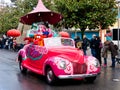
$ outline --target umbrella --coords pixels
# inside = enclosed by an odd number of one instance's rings
[[[41,21],[48,22],[50,24],[55,24],[59,22],[62,18],[62,15],[58,13],[56,13],[46,8],[41,0],[38,0],[38,3],[35,9],[27,14],[21,17],[20,20],[21,23],[31,25],[34,23],[41,22]]]

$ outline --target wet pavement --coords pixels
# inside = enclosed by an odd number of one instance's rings
[[[111,61],[109,57],[108,60],[109,64],[107,68],[102,67],[102,69],[101,73],[95,81],[94,83],[87,83],[83,81],[75,80],[63,80],[58,83],[56,84],[58,85],[52,86],[48,85],[45,81],[45,78],[36,74],[29,72],[25,75],[21,74],[19,70],[18,63],[16,61],[17,52],[10,51],[6,50],[0,49],[0,90],[120,90],[120,64],[116,65],[116,67],[115,68],[111,68],[109,67],[111,63]]]

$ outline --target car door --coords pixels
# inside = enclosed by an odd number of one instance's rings
[[[35,69],[42,69],[44,61],[45,61],[46,56],[48,52],[49,51],[45,48],[47,47],[36,45],[31,44],[26,50],[26,53],[28,58],[29,66]]]

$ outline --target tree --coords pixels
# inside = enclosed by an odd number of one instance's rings
[[[0,16],[1,16],[0,19],[0,33],[5,33],[7,31],[5,30],[11,29],[8,27],[11,27],[11,22],[10,21],[12,20],[8,19],[12,17],[10,14],[9,16],[10,10],[6,7],[2,8],[1,7]]]
[[[110,26],[116,21],[116,17],[117,13],[115,0],[43,0],[44,3],[46,7],[53,11],[58,12],[62,14],[64,18],[62,22],[63,23],[58,25],[62,25],[67,28],[69,27],[69,28],[73,27],[80,28],[82,32],[83,35],[87,26],[91,29],[97,28],[99,27],[104,28],[108,28],[108,26]],[[16,28],[18,25],[20,17],[33,10],[33,8],[37,5],[37,1],[39,0],[11,0],[16,2],[14,7],[7,7],[3,8],[0,12],[0,32],[4,32],[11,28]],[[57,26],[56,24],[55,26]]]
[[[36,5],[37,4],[37,0],[32,1],[34,0],[15,0],[17,1],[13,0],[15,1],[14,4],[15,2],[14,6],[9,7],[9,6],[4,7],[0,9],[0,17],[1,15],[0,20],[0,33],[4,33],[8,30],[13,28],[17,28],[19,21],[20,17],[24,15],[32,10],[33,10],[33,9]]]
[[[80,28],[82,32],[82,36],[83,35],[85,30],[87,27],[88,25],[89,29],[93,29],[101,27],[103,29],[105,29],[109,27],[107,26],[112,26],[116,21],[117,12],[115,0],[54,0],[55,7],[58,12],[61,12],[64,17],[63,21],[63,25],[66,27],[71,27],[69,28],[73,27]]]

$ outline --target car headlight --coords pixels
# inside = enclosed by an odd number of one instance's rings
[[[54,57],[54,62],[53,60],[54,64],[55,65],[56,65],[58,69],[64,70],[64,72],[68,74],[72,74],[73,72],[73,68],[72,63],[68,60],[64,58],[58,57]]]
[[[88,65],[92,65],[96,67],[99,67],[100,65],[99,61],[97,60],[99,59],[94,58],[96,57],[90,56],[87,58],[88,62],[87,61]]]
[[[98,60],[96,58],[92,63],[95,67],[99,67],[100,65]]]
[[[66,62],[64,61],[60,61],[59,63],[59,67],[63,69],[66,69]]]
[[[59,69],[66,69],[67,65],[66,61],[67,63],[67,60],[66,59],[58,57],[55,57],[54,60],[55,64],[57,65]]]

